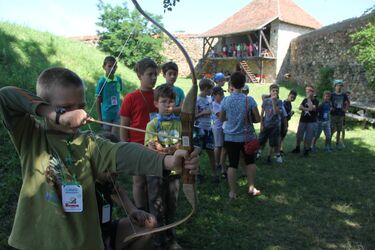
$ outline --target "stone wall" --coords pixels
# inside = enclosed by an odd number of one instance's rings
[[[364,27],[370,20],[371,16],[367,15],[362,17],[349,19],[342,22],[324,27],[320,29],[298,37],[292,40],[287,54],[277,77],[277,81],[283,81],[286,74],[290,75],[292,80],[301,85],[308,84],[316,85],[319,81],[319,72],[322,67],[330,67],[334,69],[334,77],[338,79],[343,79],[345,83],[344,89],[352,92],[351,98],[356,101],[367,102],[375,102],[375,92],[368,89],[368,82],[365,75],[365,70],[360,63],[356,61],[355,56],[350,50],[353,45],[351,41],[350,35]]]
[[[195,35],[191,34],[181,33],[176,33],[172,35],[174,35],[184,47],[187,51],[192,60],[193,64],[196,65],[202,56],[203,50],[203,38],[200,38]],[[163,56],[167,58],[167,61],[174,61],[179,67],[179,76],[187,76],[191,73],[187,62],[184,57],[182,53],[174,42],[168,38],[166,38],[166,42],[164,44],[164,49],[162,52]]]

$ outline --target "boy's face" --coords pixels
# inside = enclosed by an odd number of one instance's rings
[[[147,68],[143,74],[138,75],[138,77],[141,83],[141,87],[144,89],[149,90],[153,89],[156,83],[157,79],[158,73],[157,69],[153,68]]]
[[[292,94],[291,93],[288,97],[288,99],[290,102],[294,102],[296,98],[296,96]]]
[[[164,79],[165,77],[167,83],[172,85],[176,82],[178,75],[178,71],[171,69],[169,69],[164,75],[163,73]]]
[[[208,87],[202,90],[201,91],[201,95],[203,96],[207,96],[212,95],[212,93],[213,87]]]
[[[104,71],[105,70],[107,78],[108,77],[113,77],[113,76],[115,73],[117,69],[117,64],[118,63],[109,61],[104,65],[103,66]]]
[[[225,81],[223,78],[222,80],[218,80],[216,83],[216,87],[217,86],[223,87],[225,83]]]
[[[338,94],[339,93],[342,91],[342,85],[340,84],[336,84],[335,86],[335,90]]]
[[[74,87],[67,87],[58,86],[51,88],[50,103],[54,108],[60,107],[63,108],[67,111],[71,111],[79,109],[84,109],[86,105],[85,95],[85,91],[83,87],[76,88]],[[66,128],[61,126],[54,123],[48,123],[52,128],[59,131],[71,133],[75,133],[78,128],[72,132],[71,129],[67,132]]]
[[[280,90],[276,88],[272,88],[270,91],[270,94],[271,98],[278,98],[279,91]]]
[[[222,94],[218,94],[214,95],[214,99],[216,101],[214,102],[221,103],[222,99],[223,101],[224,95]]]
[[[169,115],[173,113],[173,108],[175,105],[175,100],[167,97],[159,97],[158,101],[156,101],[155,100],[154,105],[158,108],[160,116],[161,115]]]
[[[306,93],[306,96],[312,98],[314,95],[314,89],[310,87],[306,87],[305,89]]]
[[[331,97],[331,95],[329,94],[324,94],[323,99],[325,102],[329,102]]]

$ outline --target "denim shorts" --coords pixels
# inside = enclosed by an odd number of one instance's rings
[[[194,127],[193,139],[193,143],[194,145],[199,147],[202,149],[213,150],[214,148],[214,139],[212,130],[207,130],[196,127]]]

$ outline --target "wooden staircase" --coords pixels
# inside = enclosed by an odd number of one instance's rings
[[[246,72],[246,74],[249,78],[252,83],[259,83],[257,79],[256,78],[256,77],[251,71],[249,67],[249,66],[246,61],[242,60],[241,62],[240,60],[240,65],[242,69]]]

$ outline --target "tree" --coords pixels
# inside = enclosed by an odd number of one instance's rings
[[[177,4],[175,3],[181,1],[179,0],[163,0],[164,12],[167,10],[170,11],[172,11],[172,5],[173,7]]]
[[[366,70],[366,76],[369,82],[371,88],[375,90],[375,12],[374,7],[372,11],[372,16],[368,25],[367,25],[361,30],[351,35],[354,45],[352,49],[356,53],[357,57],[356,57],[359,62],[361,62]]]
[[[163,33],[156,27],[152,25],[136,10],[130,12],[125,2],[122,7],[120,6],[112,6],[99,1],[98,8],[101,13],[97,25],[102,28],[98,33],[100,39],[99,44],[99,48],[105,52],[115,56],[120,56],[120,60],[124,62],[128,67],[133,68],[136,62],[146,57],[153,58],[159,65],[164,59],[160,52],[162,51],[164,38]],[[161,23],[162,16],[153,15],[148,13],[149,15],[160,23]]]

